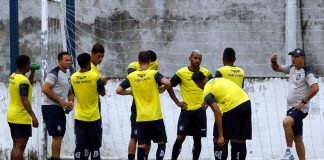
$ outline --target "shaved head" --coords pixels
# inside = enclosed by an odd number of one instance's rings
[[[200,55],[201,57],[201,54],[199,50],[193,50],[191,53],[190,57],[192,57],[194,55]]]

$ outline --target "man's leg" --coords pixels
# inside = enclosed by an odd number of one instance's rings
[[[146,144],[140,144],[142,145],[138,145],[137,152],[137,159],[140,160],[144,160],[145,150]]]
[[[293,117],[289,116],[286,116],[284,120],[283,121],[283,125],[285,133],[286,141],[287,148],[291,148],[293,144],[294,136],[293,130],[292,127],[294,125],[294,121]]]
[[[60,155],[61,145],[63,137],[59,136],[53,136],[52,139],[52,157],[55,158],[60,158]]]
[[[18,139],[14,139],[14,144],[11,154],[11,159],[14,160],[23,160],[23,156],[25,148],[29,138],[16,138]]]
[[[246,146],[246,142],[243,140],[231,140],[231,147],[232,145],[231,152],[231,159],[234,160],[245,160],[247,151]]]
[[[129,142],[128,149],[128,160],[134,160],[135,158],[136,147],[137,139],[133,138],[131,138]]]
[[[150,152],[151,142],[150,143],[146,145],[145,150],[145,155],[144,156],[145,160],[149,159],[148,158],[149,152]]]
[[[198,160],[199,158],[202,146],[201,145],[201,137],[199,136],[193,136],[193,139],[194,143],[192,153],[193,151],[193,160]]]
[[[299,160],[303,160],[307,159],[305,157],[305,149],[302,136],[300,135],[297,136],[296,135],[294,140],[297,153],[297,154],[299,158]]]
[[[178,157],[181,151],[182,145],[182,144],[184,141],[186,137],[187,136],[181,135],[177,135],[176,141],[175,142],[173,146],[172,155],[172,160],[176,160]]]
[[[156,153],[156,160],[163,160],[165,153],[166,146],[165,142],[160,142],[159,141],[158,146]]]
[[[225,140],[225,144],[223,146],[219,146],[217,143],[217,138],[215,137],[213,138],[214,146],[214,154],[215,160],[226,160],[228,156],[228,140]]]

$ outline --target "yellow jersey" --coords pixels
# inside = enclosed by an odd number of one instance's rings
[[[100,75],[99,75],[95,72],[91,70],[90,71],[84,72],[75,72],[71,77],[71,82],[72,88],[77,100],[75,112],[75,119],[83,121],[89,121],[87,122],[94,121],[100,119],[99,106],[98,81],[100,81]]]
[[[197,86],[191,78],[194,72],[190,71],[188,67],[184,67],[180,69],[179,69],[173,77],[172,76],[171,83],[172,87],[174,87],[180,83],[180,90],[183,101],[187,103],[188,104],[187,109],[188,110],[196,110],[199,108],[200,108],[204,101],[203,92],[203,90],[198,87]],[[211,80],[211,74],[206,68],[202,67],[200,67],[199,71],[201,71],[205,76],[210,78]]]
[[[222,77],[230,80],[237,84],[239,87],[243,88],[244,82],[244,77],[245,73],[244,70],[238,67],[234,66],[224,66],[216,70],[215,77]]]
[[[158,87],[158,83],[162,81],[160,80],[164,77],[158,71],[154,70],[145,70],[141,71],[135,71],[131,73],[126,77],[128,78],[119,85],[124,89],[131,87],[136,106],[137,117],[136,118],[136,122],[152,121],[162,119],[162,115]]]
[[[212,105],[211,104],[214,99],[217,103],[222,114],[227,112],[235,108],[241,104],[249,100],[250,100],[248,96],[241,87],[240,87],[233,82],[225,78],[213,78],[207,82],[204,88],[204,98],[208,105]]]
[[[100,71],[98,65],[94,65],[91,61],[91,71],[93,71],[98,74],[99,74],[100,78],[102,76]]]
[[[25,108],[21,100],[21,94],[20,89],[21,85],[28,85],[28,99],[31,106],[32,104],[32,86],[28,78],[21,74],[18,74],[14,73],[10,76],[9,81],[10,103],[9,104],[7,115],[7,121],[11,123],[20,124],[32,124],[32,119]]]
[[[140,67],[139,62],[135,61],[137,62],[133,62],[128,65],[128,74],[129,74],[134,71],[136,70],[140,70]],[[159,69],[158,60],[157,58],[156,61],[152,62],[150,62],[149,67],[150,70],[157,70]]]

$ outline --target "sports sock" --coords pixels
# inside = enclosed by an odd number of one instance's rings
[[[166,144],[158,144],[158,146],[156,154],[156,160],[163,160],[165,153]]]
[[[195,137],[194,135],[193,139],[194,139],[193,151],[192,149],[193,156],[193,160],[198,160],[200,155],[202,145],[201,147],[201,137]]]
[[[214,154],[215,160],[226,160],[228,156],[228,145],[226,144],[222,146],[220,146],[216,143],[214,143]]]
[[[181,141],[177,139],[176,140],[173,146],[172,155],[172,160],[176,160],[178,157],[181,151],[181,149],[183,141]]]
[[[135,158],[135,154],[128,154],[128,160],[134,160]]]

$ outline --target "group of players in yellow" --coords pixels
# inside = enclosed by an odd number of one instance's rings
[[[117,95],[133,95],[133,102],[131,108],[131,138],[128,149],[128,159],[135,160],[136,144],[137,142],[137,160],[148,159],[151,142],[157,143],[156,159],[160,160],[164,158],[167,139],[160,102],[160,94],[166,90],[176,105],[181,109],[177,129],[177,137],[174,143],[172,153],[172,160],[177,159],[181,151],[182,144],[187,136],[192,136],[194,142],[192,152],[192,159],[199,159],[202,146],[201,138],[206,137],[207,129],[206,110],[209,105],[214,114],[215,122],[213,134],[214,156],[216,160],[225,160],[228,156],[228,144],[231,143],[231,159],[241,160],[246,158],[246,140],[252,139],[251,110],[251,101],[243,89],[244,79],[244,70],[234,65],[236,59],[235,52],[232,48],[225,48],[222,59],[224,66],[216,70],[214,78],[209,70],[200,66],[203,57],[199,50],[194,50],[189,56],[189,65],[180,69],[170,78],[163,76],[158,70],[158,59],[156,53],[151,50],[138,52],[138,61],[128,64],[128,76],[120,84],[116,90]],[[95,160],[100,158],[100,150],[102,138],[102,130],[100,97],[105,95],[105,86],[108,80],[107,76],[102,76],[98,67],[104,56],[104,47],[100,44],[95,44],[92,49],[91,54],[83,53],[78,55],[77,61],[81,69],[70,76],[68,69],[71,65],[71,56],[66,52],[61,52],[58,56],[58,66],[49,72],[43,84],[43,92],[45,96],[42,107],[42,113],[49,135],[53,137],[51,159],[56,160],[60,159],[60,152],[61,144],[65,131],[66,120],[64,110],[72,110],[74,105],[74,96],[76,100],[75,111],[75,124],[76,146],[73,158],[84,160],[90,157]],[[38,127],[38,121],[31,107],[32,82],[35,71],[32,70],[29,79],[24,75],[30,70],[30,60],[28,56],[21,55],[17,59],[17,71],[11,75],[9,80],[10,100],[7,117],[13,141],[13,148],[11,154],[11,159],[23,159],[23,153],[28,140],[31,135],[31,126]],[[173,89],[179,84],[182,100],[178,99]]]

